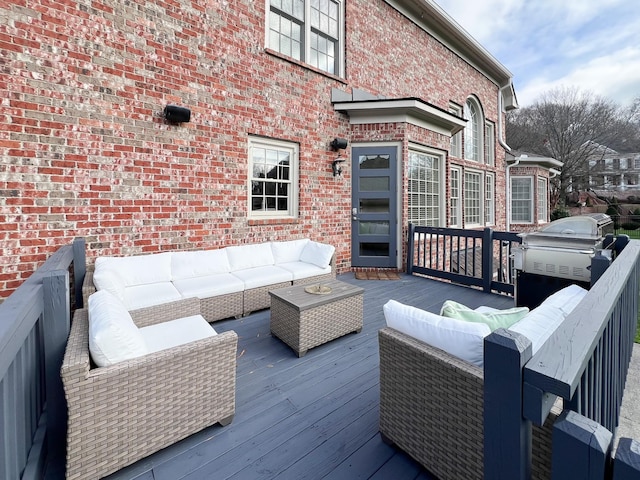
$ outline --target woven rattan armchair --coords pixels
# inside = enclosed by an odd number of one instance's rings
[[[483,369],[464,361],[391,328],[384,328],[379,331],[380,363],[380,430],[383,440],[402,449],[440,480],[483,479]],[[551,431],[553,423],[560,413],[559,409],[553,409],[543,428],[533,427],[533,479],[550,479],[551,453]]]
[[[224,426],[232,421],[235,410],[237,335],[232,331],[108,366],[98,368],[91,363],[88,340],[88,321],[86,309],[79,309],[75,313],[61,371],[61,375],[68,407],[67,456],[67,479],[99,479],[209,426],[218,423]],[[199,303],[196,298],[174,303],[160,314],[156,311],[152,317],[133,317],[135,324],[140,327],[200,313]]]

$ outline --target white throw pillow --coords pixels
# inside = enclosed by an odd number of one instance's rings
[[[483,323],[468,322],[440,316],[414,307],[402,304],[391,299],[383,307],[386,322],[388,326],[475,365],[483,367],[484,338],[491,333],[489,326]]]
[[[300,261],[313,264],[324,269],[330,265],[331,259],[334,253],[335,249],[334,245],[325,244],[313,241],[311,241],[306,244],[301,253],[300,257]]]
[[[124,304],[120,301],[107,290],[100,290],[89,296],[88,303],[89,333],[89,347],[92,359],[100,367],[112,365],[119,362],[147,354],[148,350],[141,334],[132,319]]]

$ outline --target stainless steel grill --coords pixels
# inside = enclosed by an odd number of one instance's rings
[[[588,214],[579,216],[563,218],[550,223],[538,231],[534,232],[521,234],[522,244],[514,250],[514,265],[516,269],[525,272],[583,282],[589,282],[591,277],[591,260],[598,250],[602,249],[604,239],[607,234],[613,234],[613,222],[607,214]]]

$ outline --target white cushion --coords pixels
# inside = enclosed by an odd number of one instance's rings
[[[106,266],[109,263],[107,257],[101,257],[96,259],[95,265],[95,269],[93,277],[93,282],[97,290],[106,290],[122,301],[124,301],[125,280],[119,275],[117,268],[113,268]]]
[[[283,263],[276,265],[279,267],[290,271],[293,277],[293,280],[297,280],[311,277],[319,275],[330,274],[332,271],[330,266],[323,268],[313,264],[299,261],[292,262]]]
[[[206,321],[201,315],[196,315],[160,323],[140,328],[140,333],[143,338],[149,352],[155,352],[181,345],[216,335],[215,331]]]
[[[124,304],[128,310],[134,310],[146,307],[153,306],[178,300],[184,298],[171,282],[161,282],[159,283],[145,284],[132,286],[125,288],[124,297]]]
[[[89,333],[89,349],[94,363],[100,367],[112,365],[121,361],[137,357],[148,353],[147,347],[139,331],[126,308],[121,301],[106,290],[100,290],[89,296],[88,303]]]
[[[99,289],[103,288],[101,285],[103,271],[112,273],[117,271],[117,276],[125,286],[148,284],[160,282],[171,282],[171,252],[165,252],[163,253],[146,255],[123,257],[101,257],[97,259],[95,263],[94,280],[95,285]]]
[[[292,273],[280,267],[274,265],[272,266],[259,267],[237,271],[233,271],[232,274],[242,281],[246,289],[258,288],[277,283],[290,282],[293,280]]]
[[[229,260],[230,270],[232,272],[245,269],[270,265],[274,265],[274,259],[270,242],[263,243],[226,247],[227,256]]]
[[[309,239],[301,239],[297,240],[277,242],[272,242],[271,245],[274,258],[274,263],[277,264],[299,261],[302,252],[305,246],[309,243]]]
[[[318,266],[322,268],[325,268],[330,265],[331,259],[335,250],[334,246],[313,241],[309,241],[304,247],[300,256],[300,261],[310,263]]]
[[[226,249],[213,250],[191,251],[172,252],[171,267],[172,280],[177,280],[226,273],[230,271],[229,262],[227,256]]]
[[[179,280],[175,280],[173,284],[183,297],[188,298],[192,297],[203,298],[207,298],[231,293],[242,292],[244,289],[244,282],[239,279],[230,273],[219,274]]]
[[[483,338],[491,333],[490,329],[486,324],[469,322],[444,317],[410,306],[402,304],[391,299],[383,307],[386,322],[388,326],[437,348],[445,351],[461,359],[479,366],[483,366]]]
[[[550,296],[528,314],[521,320],[509,328],[509,330],[522,334],[532,342],[532,353],[535,354],[578,303],[586,295],[587,291],[576,285],[571,285]]]

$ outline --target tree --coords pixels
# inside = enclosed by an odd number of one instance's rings
[[[631,121],[632,109],[626,111],[612,101],[569,87],[562,87],[547,92],[531,106],[511,112],[507,115],[506,138],[510,146],[515,150],[550,157],[563,162],[562,172],[551,180],[551,208],[556,209],[559,203],[563,204],[570,190],[588,189],[591,171],[589,161],[593,162],[611,152],[609,145],[618,144],[621,139],[620,133],[625,130],[630,140],[634,136],[633,129],[627,127]],[[640,111],[640,100],[636,112]]]

